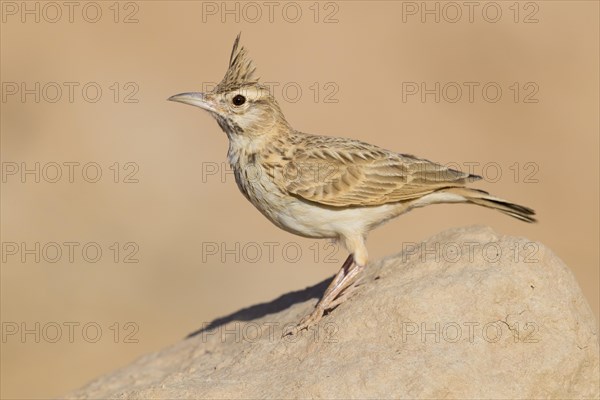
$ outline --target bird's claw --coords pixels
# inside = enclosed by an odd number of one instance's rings
[[[284,331],[283,336],[294,335],[299,334],[301,331],[306,330],[315,325],[320,321],[324,313],[324,311],[321,307],[317,306],[313,311],[313,312],[303,317],[301,321],[295,326],[289,327]]]

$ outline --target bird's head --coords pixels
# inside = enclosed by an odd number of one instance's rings
[[[247,50],[239,45],[240,35],[238,35],[234,43],[227,72],[222,80],[212,91],[183,93],[172,96],[168,100],[179,102],[199,107],[207,111],[214,117],[230,139],[254,137],[272,134],[281,129],[290,128],[280,108],[268,87],[260,84],[259,79],[254,76],[255,68],[247,55]]]

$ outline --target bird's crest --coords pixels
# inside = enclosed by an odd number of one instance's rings
[[[258,83],[259,79],[254,77],[255,68],[253,65],[252,61],[247,55],[247,51],[244,47],[239,45],[241,32],[236,38],[233,46],[228,69],[223,79],[215,88],[215,92],[223,92],[232,90],[244,86]]]

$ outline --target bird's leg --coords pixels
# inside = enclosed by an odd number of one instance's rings
[[[360,285],[362,278],[357,278],[353,282],[340,292],[338,296],[329,304],[329,309],[333,309],[347,300],[351,295]]]
[[[346,300],[351,292],[356,288],[357,278],[364,268],[364,267],[354,262],[351,268],[347,272],[344,277],[339,283],[331,292],[327,297],[323,296],[322,302],[326,302],[324,306],[324,311],[335,308]]]
[[[329,285],[324,294],[315,307],[312,313],[304,317],[295,328],[286,332],[286,335],[296,333],[308,328],[317,323],[322,317],[325,311],[342,303],[347,298],[346,293],[340,297],[341,294],[355,282],[357,275],[365,268],[355,263],[352,253],[346,260],[343,265]]]
[[[323,295],[319,303],[321,302],[323,298],[327,297],[336,286],[342,281],[344,277],[352,266],[354,262],[352,253],[347,258],[342,266],[338,272],[330,283]]]

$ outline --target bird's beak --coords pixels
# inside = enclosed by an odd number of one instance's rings
[[[172,96],[168,98],[169,101],[173,101],[191,105],[198,107],[211,112],[217,112],[214,105],[211,101],[204,93],[196,92],[192,92],[188,93],[183,93]]]

